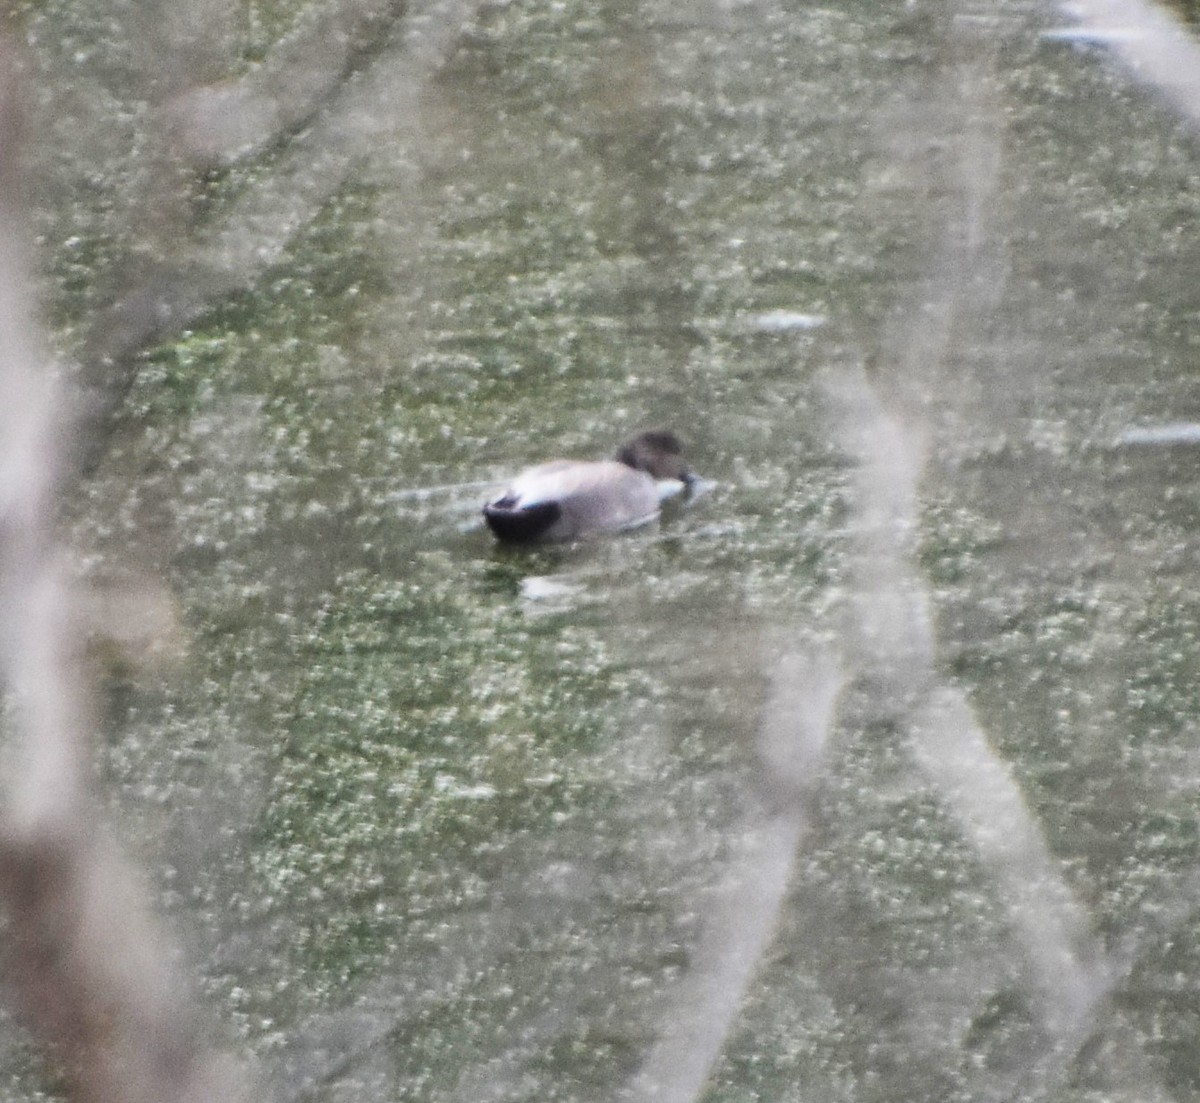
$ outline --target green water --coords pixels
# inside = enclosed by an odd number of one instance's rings
[[[278,1081],[282,1099],[619,1099],[671,1015],[674,986],[698,968],[709,899],[768,799],[754,742],[776,656],[803,641],[837,640],[853,590],[854,501],[821,379],[853,366],[922,421],[928,446],[913,558],[934,609],[937,675],[966,694],[1101,947],[1133,957],[1083,1040],[1041,1087],[1021,1080],[1022,1059],[1050,1041],[1000,884],[909,754],[903,710],[850,655],[851,688],[825,760],[777,929],[712,1073],[707,1100],[1126,1099],[1133,1068],[1151,1077],[1140,1098],[1184,1098],[1198,1087],[1191,902],[1199,849],[1193,684],[1200,657],[1193,448],[1117,448],[1129,425],[1200,420],[1196,375],[1199,166],[1197,143],[1101,56],[1038,41],[1044,14],[1026,4],[669,5],[516,3],[481,7],[403,137],[360,155],[275,262],[165,343],[146,351],[105,456],[69,506],[69,537],[91,569],[154,579],[174,595],[183,659],[111,675],[100,768],[111,813],[189,959],[214,1030]],[[138,66],[157,40],[143,27],[116,34],[100,1],[25,10],[47,139],[34,147],[48,310],[60,347],[72,352],[130,271],[176,253],[173,236],[137,214],[152,180],[145,117],[166,76]],[[478,517],[487,483],[551,454],[602,456],[638,427],[672,425],[713,490],[645,530],[593,544],[528,551],[496,548]],[[187,179],[186,211],[152,209],[201,237],[279,168],[275,148],[248,163]],[[232,74],[269,53],[295,13],[252,4],[232,18],[217,60]],[[941,250],[969,220],[987,233],[959,288]],[[5,1047],[9,1098],[36,1098],[40,1082],[25,1049]],[[912,355],[940,302],[957,312],[935,366]],[[987,187],[981,214],[948,165],[973,140],[993,159],[964,157]],[[957,66],[988,82],[986,94],[955,96]],[[815,325],[772,328],[773,311],[808,315]]]

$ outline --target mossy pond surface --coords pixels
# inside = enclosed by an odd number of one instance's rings
[[[636,1097],[639,1071],[714,955],[714,898],[755,865],[755,835],[778,809],[758,739],[785,654],[834,653],[845,684],[770,927],[707,1078],[706,1100],[1183,1099],[1200,1090],[1195,871],[1200,868],[1196,446],[1183,429],[1156,444],[1128,431],[1200,422],[1200,144],[1103,54],[1043,39],[1055,10],[1017,1],[676,5],[514,2],[482,5],[394,138],[365,150],[263,270],[146,353],[102,458],[69,505],[68,535],[87,573],[161,588],[178,618],[169,661],[117,664],[109,679],[99,771],[111,814],[181,947],[216,1036],[254,1062],[282,1098],[325,1100],[607,1100]],[[48,185],[34,194],[54,336],[68,358],[127,270],[171,253],[169,236],[136,218],[135,197],[176,178],[143,159],[156,79],[140,71],[150,33],[119,28],[126,4],[28,4],[22,15],[52,148],[31,150]],[[674,426],[711,489],[642,531],[573,546],[506,550],[483,529],[478,505],[503,476],[549,455],[603,456],[639,427]],[[964,698],[1030,829],[1029,880],[1079,926],[1069,941],[1098,997],[1068,1022],[1049,995],[1059,981],[1021,917],[996,851],[913,748],[913,716],[932,681]],[[853,611],[884,585],[861,554],[861,460],[836,412],[841,376],[861,381],[921,453],[917,497],[896,534],[897,588],[928,611],[930,625],[874,642]],[[270,181],[283,153],[190,182],[189,231],[201,235]],[[223,33],[234,76],[290,31],[289,10],[248,2]],[[5,1046],[7,1099],[45,1091],[24,1049]]]

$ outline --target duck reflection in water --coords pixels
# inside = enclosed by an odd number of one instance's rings
[[[656,519],[662,501],[691,489],[696,479],[683,464],[681,443],[672,431],[658,430],[643,432],[621,447],[612,460],[594,461],[553,460],[520,473],[502,495],[484,504],[483,513],[490,530],[502,541],[516,543],[572,540],[592,534],[634,528]]]

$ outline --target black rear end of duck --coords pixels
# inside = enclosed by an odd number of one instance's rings
[[[548,531],[561,516],[561,508],[558,502],[546,502],[524,507],[518,506],[514,498],[506,497],[486,504],[483,508],[484,517],[493,534],[502,541],[513,543],[529,543],[543,539]]]

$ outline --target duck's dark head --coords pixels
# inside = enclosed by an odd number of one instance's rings
[[[669,430],[654,430],[641,433],[622,446],[615,455],[616,460],[636,470],[644,471],[657,480],[674,479],[690,485],[692,478],[682,458],[682,446],[677,436]]]

